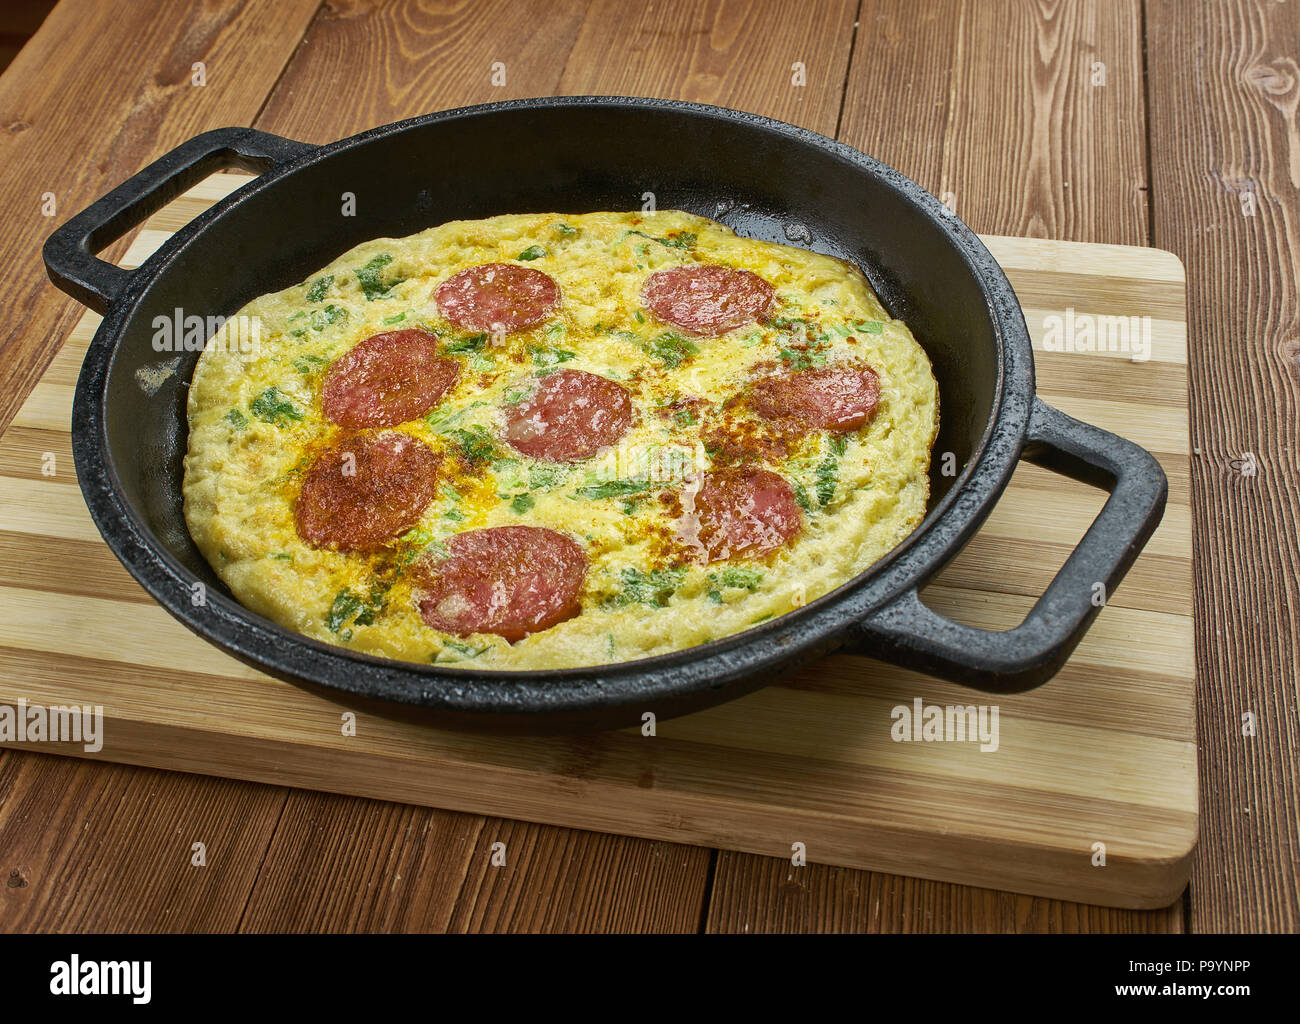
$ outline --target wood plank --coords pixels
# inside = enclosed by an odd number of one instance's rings
[[[62,0],[0,79],[0,145],[7,173],[0,179],[0,203],[14,214],[0,222],[0,240],[11,262],[5,288],[10,307],[24,312],[0,325],[0,425],[8,423],[83,308],[48,284],[39,250],[54,227],[177,143],[209,128],[253,120],[318,6],[318,0],[252,0],[239,6],[203,6],[184,11],[160,0],[122,6],[83,0]],[[285,791],[220,780],[147,773],[10,752],[0,764],[5,781],[0,802],[0,863],[25,864],[32,874],[27,887],[5,889],[4,927],[22,930],[135,930],[234,929]],[[204,833],[214,856],[207,869],[191,869],[174,831]],[[89,579],[125,578],[98,555],[86,568]],[[55,449],[60,481],[73,471],[63,447]],[[86,88],[88,69],[97,69],[112,88]],[[193,62],[207,66],[206,85],[191,85]],[[56,215],[41,216],[45,192],[55,195]],[[112,260],[127,248],[121,241],[105,253]],[[122,62],[123,53],[146,54],[148,59]],[[146,785],[153,799],[141,799]]]
[[[260,932],[576,932],[694,932],[698,926],[704,904],[709,852],[704,849],[365,800],[294,791],[247,908],[241,930]]]
[[[265,130],[314,143],[325,143],[396,120],[459,106],[554,93],[588,7],[586,0],[488,0],[473,3],[441,0],[426,4],[377,3],[372,0],[338,0],[322,6],[256,125]],[[339,102],[340,83],[346,82],[346,102]],[[519,31],[502,31],[504,25],[519,26]]]
[[[1141,9],[1138,0],[1048,0],[1032,4],[995,5],[975,3],[920,5],[904,0],[863,0],[852,71],[846,89],[841,139],[898,168],[940,198],[950,193],[958,216],[978,231],[1033,237],[1139,245],[1148,244],[1141,47]],[[1105,85],[1093,85],[1093,63],[1104,64]]]
[[[255,878],[256,867],[269,843],[287,792],[281,788],[11,751],[0,762],[0,866],[7,882],[0,892],[0,932],[230,932],[236,929]],[[203,843],[204,867],[194,864],[194,843]]]
[[[819,0],[797,4],[754,4],[738,0],[693,0],[631,6],[617,0],[593,0],[558,86],[559,93],[655,96],[715,104],[760,113],[834,136],[853,37],[857,0]],[[805,84],[794,84],[801,74]]]
[[[1194,299],[1189,314],[1193,436],[1199,456],[1192,464],[1196,516],[1199,713],[1205,819],[1191,888],[1190,925],[1196,932],[1295,931],[1300,928],[1300,786],[1300,721],[1295,714],[1300,622],[1300,520],[1297,385],[1300,380],[1300,295],[1296,284],[1300,235],[1300,131],[1296,111],[1300,22],[1292,6],[1252,0],[1190,5],[1154,0],[1147,11],[1155,243],[1184,257]],[[1238,472],[1242,452],[1253,452],[1259,468],[1252,478]],[[1255,715],[1256,736],[1243,736],[1243,714]]]

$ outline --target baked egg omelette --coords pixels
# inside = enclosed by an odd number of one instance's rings
[[[404,238],[364,242],[296,286],[254,299],[210,339],[197,364],[188,396],[189,437],[183,484],[185,517],[193,540],[235,597],[251,610],[308,637],[386,658],[488,669],[549,669],[619,662],[680,650],[741,631],[796,609],[863,572],[912,532],[927,511],[930,453],[938,425],[938,391],[929,360],[904,323],[889,317],[860,270],[834,257],[739,236],[722,224],[676,210],[651,213],[530,214],[451,222]],[[254,325],[253,344],[234,344],[235,325]]]

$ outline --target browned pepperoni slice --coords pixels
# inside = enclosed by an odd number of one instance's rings
[[[441,631],[463,636],[475,633],[496,633],[512,643],[577,615],[581,609],[579,596],[587,568],[587,558],[581,546],[565,534],[538,527],[508,526],[467,531],[451,537],[446,543],[448,557],[422,563],[420,573],[423,591],[418,600],[420,614],[427,625]]]
[[[628,391],[620,385],[601,376],[577,370],[561,370],[544,377],[532,396],[507,409],[505,438],[516,450],[533,458],[571,462],[587,458],[621,438],[632,422],[632,403]]]
[[[559,303],[559,287],[551,277],[538,270],[513,264],[493,263],[471,267],[456,274],[437,287],[435,297],[440,313],[455,325],[468,330],[491,332],[499,325],[507,332],[522,331],[544,320]]]
[[[318,456],[307,473],[294,511],[298,532],[305,541],[315,547],[333,545],[343,551],[371,551],[415,526],[435,495],[440,457],[421,441],[403,433],[390,433],[377,436],[356,435],[344,438]]]
[[[752,272],[714,265],[667,268],[652,274],[644,283],[641,292],[641,302],[658,317],[692,334],[717,335],[766,317],[775,301],[774,290],[770,284]]]
[[[869,367],[829,366],[761,377],[754,382],[749,402],[760,415],[772,420],[791,421],[807,429],[823,429],[839,432],[856,430],[871,418],[879,400],[880,391],[878,377]]]
[[[777,549],[801,533],[803,518],[791,485],[779,475],[766,469],[748,468],[708,473],[694,500],[694,509],[698,522],[697,539],[707,553],[707,562],[713,562],[740,556],[761,556]]]
[[[349,429],[392,426],[419,417],[432,408],[455,383],[459,374],[459,363],[454,359],[439,356],[434,336],[417,328],[377,334],[363,341],[333,363],[325,374],[322,389],[322,409],[327,418]]]

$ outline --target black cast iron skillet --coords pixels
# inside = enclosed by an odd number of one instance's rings
[[[82,366],[73,413],[73,445],[79,480],[96,526],[133,576],[175,617],[234,656],[270,674],[382,713],[423,717],[445,725],[531,732],[575,731],[633,725],[646,711],[667,717],[738,697],[829,651],[852,650],[990,691],[1015,693],[1041,684],[1058,670],[1096,614],[1094,583],[1113,590],[1160,519],[1168,485],[1155,459],[1133,443],[1068,417],[1036,399],[1030,338],[1010,282],[975,235],[926,192],[895,170],[823,136],[762,117],[708,106],[647,99],[577,97],[500,103],[427,115],[318,147],[243,128],[212,130],[183,143],[62,226],[43,248],[49,275],[59,287],[105,316]],[[909,538],[870,570],[798,610],[734,636],[664,656],[590,668],[515,673],[401,663],[352,653],[281,629],[234,601],[190,540],[182,514],[182,461],[186,446],[185,392],[199,353],[183,353],[175,372],[151,395],[139,386],[136,372],[174,358],[151,347],[155,316],[233,314],[255,296],[288,287],[364,240],[409,234],[454,219],[526,212],[640,209],[649,191],[658,205],[713,217],[752,237],[796,244],[850,260],[865,271],[891,313],[907,322],[933,361],[941,396],[941,430],[935,446],[929,514]],[[950,621],[921,604],[917,589],[962,547],[990,511],[1021,457],[1111,490],[1105,507],[1021,626],[991,633]],[[93,255],[204,177],[231,165],[262,176],[194,219],[134,272],[114,267]],[[355,196],[355,216],[341,215],[346,192]],[[194,604],[195,581],[206,584],[206,604]],[[955,454],[956,475],[942,475],[947,452]]]

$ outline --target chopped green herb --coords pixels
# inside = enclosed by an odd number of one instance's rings
[[[550,254],[545,249],[538,245],[534,244],[519,253],[517,259],[524,261],[531,261],[548,256]]]
[[[534,507],[535,501],[531,494],[524,493],[515,496],[511,503],[511,508],[514,513],[518,515],[522,515]]]
[[[307,354],[295,358],[292,362],[293,367],[300,373],[305,374],[313,373],[321,367],[328,364],[328,360],[319,356]]]
[[[698,240],[697,234],[690,232],[680,232],[673,236],[663,237],[650,236],[644,232],[634,229],[630,229],[619,239],[620,243],[630,235],[637,235],[671,248],[682,249],[694,248]]]
[[[646,351],[668,369],[675,369],[691,356],[698,354],[699,348],[695,343],[673,332],[665,332],[652,339],[646,346]]]
[[[465,517],[458,511],[454,509],[447,510],[449,511],[444,512],[442,518],[454,521],[463,521]]]
[[[837,481],[838,464],[834,456],[829,456],[816,469],[816,493],[819,504],[823,507],[827,506],[834,497]]]
[[[804,512],[811,513],[812,509],[811,501],[806,488],[802,483],[796,481],[793,485],[796,501]]]
[[[460,338],[444,346],[444,351],[450,353],[459,353],[478,352],[482,351],[488,340],[488,334],[482,333]]]
[[[646,322],[646,318],[643,313],[638,310],[633,312],[633,317],[637,323],[642,324]]]
[[[385,325],[393,325],[404,321],[407,317],[407,312],[404,311],[396,315],[384,318],[381,322]]]
[[[290,553],[280,552],[278,553],[273,553],[270,557],[281,560],[292,562],[294,556]]]
[[[331,304],[320,309],[312,311],[310,318],[311,328],[317,331],[322,331],[327,326],[341,320],[345,322],[348,318],[348,312],[346,308]]]
[[[486,645],[482,647],[476,648],[471,645],[449,639],[443,640],[443,647],[448,648],[469,658],[475,658],[490,649],[490,645]],[[433,660],[437,660],[436,653]]]
[[[832,453],[837,456],[843,455],[847,449],[849,438],[847,434],[834,434],[829,439],[829,443]]]
[[[795,370],[802,370],[825,364],[825,354],[815,349],[801,347],[799,348],[781,348],[779,353],[782,360]]]
[[[487,404],[483,401],[475,401],[462,408],[453,410],[436,408],[424,417],[425,421],[433,430],[441,431],[464,418],[472,409]]]
[[[345,587],[336,596],[327,615],[326,622],[327,628],[345,640],[351,639],[352,631],[344,628],[349,623],[356,625],[370,625],[374,623],[375,617],[382,608],[384,592],[377,589],[372,591],[368,599],[360,596]]]
[[[298,310],[298,311],[287,317],[285,322],[291,322],[307,315],[305,310]]]
[[[563,222],[557,222],[554,226],[557,231],[563,236],[573,236],[577,234],[577,229]]]
[[[550,487],[563,482],[568,473],[567,467],[559,466],[549,466],[537,465],[529,468],[529,489],[534,490],[546,487]]]
[[[247,417],[238,408],[232,408],[227,413],[225,418],[231,425],[235,429],[242,429],[247,425],[248,421]]]
[[[479,425],[473,425],[467,429],[458,428],[448,432],[456,438],[460,446],[463,457],[470,462],[479,462],[484,461],[492,457],[496,449],[495,440],[486,427]]]
[[[322,300],[328,290],[334,284],[334,279],[333,275],[325,275],[316,279],[309,288],[306,294],[306,301],[311,302],[318,302]]]
[[[445,556],[447,553],[444,545],[440,542],[435,540],[433,534],[422,528],[417,527],[398,538],[403,543],[410,546],[403,556],[401,564],[408,564],[414,560],[427,549],[440,556]]]
[[[736,567],[725,568],[720,574],[710,574],[710,580],[720,582],[723,587],[729,587],[754,591],[763,577],[763,573],[759,570]]]
[[[773,613],[768,613],[751,620],[750,624],[758,624],[767,621],[773,617]]]
[[[563,363],[577,357],[575,352],[558,349],[546,349],[539,346],[529,346],[528,350],[531,354],[534,365],[545,368]]]
[[[393,261],[391,254],[384,253],[376,256],[354,272],[367,300],[373,300],[387,293],[394,286],[401,283],[401,280],[396,280],[387,285],[382,282],[383,268]]]
[[[630,495],[643,493],[649,489],[651,483],[647,478],[634,479],[613,480],[585,486],[578,489],[576,493],[582,497],[595,500],[617,497],[625,497]]]
[[[520,390],[507,393],[503,399],[503,403],[507,405],[515,405],[522,401],[529,393],[525,390]]]
[[[676,411],[673,415],[673,419],[678,425],[683,427],[693,425],[697,422],[697,418],[694,412],[688,408],[684,408]]]
[[[289,420],[298,421],[303,420],[303,415],[277,387],[271,386],[250,403],[249,409],[257,417],[268,423],[282,423]]]
[[[685,578],[685,570],[680,568],[666,569],[654,569],[647,573],[637,568],[624,568],[620,574],[623,591],[608,603],[616,605],[624,605],[632,603],[641,603],[656,607],[665,607]]]
[[[878,321],[864,321],[854,324],[856,330],[862,333],[871,334],[883,334],[883,323]]]

